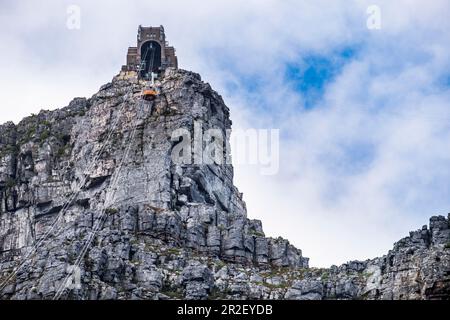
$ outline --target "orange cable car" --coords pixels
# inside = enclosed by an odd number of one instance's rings
[[[152,88],[145,88],[143,91],[142,95],[144,100],[151,101],[155,99],[157,95],[158,94],[156,90]]]
[[[144,89],[142,93],[142,96],[144,100],[149,101],[153,101],[156,97],[158,95],[158,91],[156,87],[155,86],[155,77],[157,76],[156,74],[152,72],[151,75],[151,81]]]

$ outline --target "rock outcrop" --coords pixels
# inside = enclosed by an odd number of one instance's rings
[[[322,269],[308,268],[308,259],[285,239],[265,237],[260,221],[248,219],[242,195],[233,184],[233,167],[228,164],[175,164],[171,156],[180,140],[173,139],[173,132],[182,129],[193,135],[196,123],[204,130],[215,129],[225,134],[231,127],[229,111],[220,96],[196,74],[182,70],[168,69],[158,82],[161,91],[155,101],[143,102],[139,94],[145,85],[132,73],[121,73],[89,99],[79,98],[73,100],[68,107],[53,111],[44,111],[25,119],[18,124],[8,123],[0,126],[0,294],[2,299],[218,299],[444,299],[450,297],[449,218],[433,216],[430,225],[402,240],[384,257],[362,262],[351,262],[341,266]]]

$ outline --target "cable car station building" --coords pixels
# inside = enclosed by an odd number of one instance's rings
[[[139,78],[150,80],[151,73],[159,73],[168,67],[178,68],[178,63],[174,47],[170,46],[166,40],[163,26],[157,27],[145,27],[139,26],[137,37],[137,47],[128,47],[127,60],[126,65],[122,66],[122,71],[137,71]]]

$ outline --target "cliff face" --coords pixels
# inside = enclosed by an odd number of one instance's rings
[[[44,111],[17,124],[9,123],[0,126],[0,293],[2,299],[164,299],[173,298],[332,299],[410,299],[445,298],[450,297],[449,218],[433,216],[428,227],[413,233],[396,244],[386,256],[365,262],[353,262],[328,269],[308,268],[308,259],[285,239],[265,238],[260,221],[248,219],[242,196],[233,183],[233,167],[225,164],[176,164],[170,156],[179,141],[171,138],[175,130],[184,129],[193,134],[195,123],[200,124],[203,130],[214,128],[223,133],[231,127],[228,109],[219,95],[196,74],[180,70],[168,69],[159,81],[161,93],[154,102],[143,102],[139,96],[144,85],[131,73],[121,73],[90,99],[76,98],[68,107],[53,111]]]

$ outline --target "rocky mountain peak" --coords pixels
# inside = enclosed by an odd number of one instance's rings
[[[193,299],[220,298],[277,299],[351,299],[360,298],[383,299],[409,299],[444,298],[449,296],[449,218],[432,217],[429,228],[424,228],[399,241],[386,256],[363,262],[356,261],[328,269],[309,268],[307,258],[285,239],[265,237],[261,221],[248,219],[243,196],[233,184],[233,166],[226,163],[177,163],[173,161],[174,149],[182,138],[173,134],[180,131],[194,134],[196,123],[204,130],[213,128],[224,133],[231,128],[230,112],[220,95],[216,92],[195,73],[169,68],[155,81],[160,92],[154,101],[143,101],[141,94],[146,85],[134,72],[122,72],[90,98],[76,98],[66,108],[38,113],[16,124],[9,122],[0,126],[0,294],[3,299],[158,299],[181,298]]]

